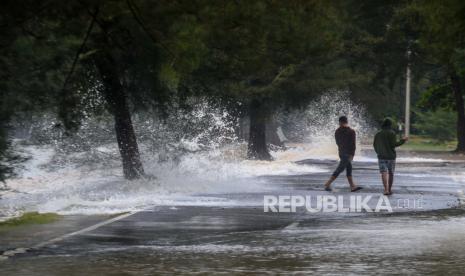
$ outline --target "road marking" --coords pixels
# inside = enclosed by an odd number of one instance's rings
[[[6,260],[11,257],[16,255],[25,253],[28,251],[41,248],[57,242],[62,241],[73,236],[81,234],[92,231],[101,227],[120,220],[126,218],[135,214],[140,211],[135,211],[120,215],[102,222],[96,224],[77,231],[66,234],[37,244],[34,246],[27,248],[18,248],[10,250],[4,251],[0,256],[0,260]]]

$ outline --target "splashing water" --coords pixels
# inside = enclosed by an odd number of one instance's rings
[[[337,159],[337,147],[334,140],[334,132],[338,125],[338,118],[344,115],[348,117],[350,127],[356,131],[357,137],[357,151],[356,156],[360,154],[361,144],[366,142],[373,133],[373,128],[364,107],[350,100],[350,93],[347,91],[332,91],[322,95],[307,106],[304,111],[295,111],[288,114],[284,120],[289,122],[287,132],[293,141],[301,141],[290,145],[292,149],[278,154],[279,158],[291,160],[314,159]]]
[[[7,181],[9,191],[1,195],[0,210],[0,217],[14,216],[26,211],[55,212],[62,214],[76,214],[113,213],[142,209],[148,206],[159,205],[220,205],[236,204],[220,195],[229,193],[261,191],[269,188],[263,185],[264,180],[256,177],[264,175],[299,174],[326,171],[318,167],[307,165],[299,165],[291,161],[266,162],[246,160],[246,144],[239,141],[235,133],[237,122],[225,109],[217,107],[205,100],[198,100],[191,111],[173,107],[168,113],[168,117],[162,119],[150,113],[139,114],[133,118],[142,159],[147,173],[156,177],[129,182],[123,179],[111,117],[85,118],[78,133],[67,138],[56,125],[57,120],[53,116],[45,115],[33,118],[33,122],[15,143],[15,147],[31,158],[18,171],[18,176]]]
[[[310,104],[305,110],[282,115],[281,120],[285,134],[292,142],[289,148],[272,152],[275,162],[245,160],[247,145],[236,137],[237,120],[224,109],[204,99],[193,100],[189,105],[195,107],[189,111],[174,106],[163,119],[153,113],[136,114],[133,119],[145,172],[156,177],[129,182],[124,180],[111,117],[107,116],[85,118],[78,133],[70,137],[65,137],[60,129],[56,127],[57,119],[49,115],[32,118],[33,124],[23,128],[22,139],[14,141],[15,147],[31,158],[18,171],[18,176],[7,180],[8,191],[0,191],[0,219],[17,215],[25,211],[56,212],[62,214],[76,214],[115,213],[142,209],[155,205],[231,205],[238,204],[224,195],[230,193],[262,192],[272,188],[261,175],[292,175],[327,172],[327,168],[316,165],[298,165],[295,161],[311,158],[337,158],[333,135],[339,115],[348,115],[351,125],[357,132],[359,141],[369,136],[371,130],[363,108],[351,102],[347,92],[334,92],[324,95]]]

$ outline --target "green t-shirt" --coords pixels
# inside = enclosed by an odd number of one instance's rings
[[[405,143],[405,140],[401,139],[400,141],[397,141],[395,132],[390,129],[383,129],[378,132],[375,136],[373,144],[376,154],[377,152],[378,159],[391,160],[396,160],[396,153],[395,148]]]

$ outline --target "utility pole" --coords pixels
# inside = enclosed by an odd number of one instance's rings
[[[411,88],[411,79],[410,60],[410,56],[411,52],[409,49],[407,52],[407,62],[406,79],[405,108],[405,136],[408,137],[410,133],[410,108]]]

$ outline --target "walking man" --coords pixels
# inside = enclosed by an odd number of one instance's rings
[[[408,137],[405,137],[397,141],[395,132],[391,129],[392,127],[392,123],[390,119],[385,119],[382,125],[382,128],[375,136],[373,144],[375,152],[376,152],[378,159],[379,168],[384,188],[384,195],[391,195],[394,177],[396,154],[395,148],[405,143],[408,139]]]
[[[340,173],[346,170],[346,175],[352,192],[358,191],[363,188],[355,186],[352,176],[352,161],[355,153],[356,145],[356,135],[354,130],[350,128],[348,124],[348,120],[346,116],[341,116],[339,119],[339,128],[335,132],[335,137],[336,143],[338,147],[338,151],[340,159],[339,165],[333,173],[329,180],[325,183],[325,190],[330,191],[332,190],[330,186],[333,181],[338,177]]]

